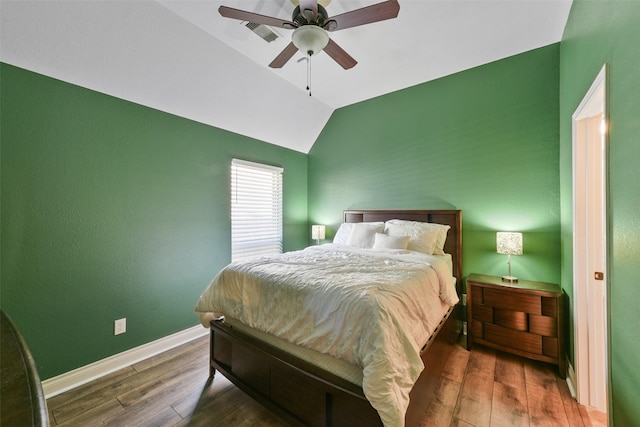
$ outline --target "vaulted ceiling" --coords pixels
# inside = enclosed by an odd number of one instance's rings
[[[354,68],[345,71],[323,51],[311,58],[311,97],[307,91],[307,62],[299,52],[282,69],[272,69],[267,66],[291,40],[291,30],[270,28],[277,38],[269,43],[249,29],[244,22],[221,17],[217,9],[222,5],[289,20],[296,0],[241,0],[73,1],[1,0],[0,5],[0,61],[114,96],[307,154],[335,109],[560,41],[571,5],[571,0],[399,0],[400,10],[397,18],[331,33],[331,38],[359,62]],[[374,4],[381,0],[333,0],[325,3],[328,14],[332,16]]]

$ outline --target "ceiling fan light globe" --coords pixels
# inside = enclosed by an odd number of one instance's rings
[[[313,25],[305,25],[294,30],[292,37],[293,44],[303,53],[312,55],[319,52],[325,48],[329,41],[329,36],[326,30],[320,27]]]

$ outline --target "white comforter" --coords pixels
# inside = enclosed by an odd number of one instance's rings
[[[458,302],[450,266],[442,257],[429,256],[413,251],[357,249],[339,245],[327,244],[271,257],[230,264],[217,275],[201,296],[196,307],[196,312],[222,314],[240,321],[246,325],[363,367],[363,390],[367,398],[380,415],[385,426],[402,426],[409,401],[409,392],[424,366],[420,357],[420,350],[440,320],[443,308]]]

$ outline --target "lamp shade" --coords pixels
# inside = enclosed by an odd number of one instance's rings
[[[292,37],[293,44],[302,52],[306,54],[312,55],[317,53],[324,49],[328,43],[329,37],[327,31],[320,27],[313,25],[304,25],[294,30]]]
[[[501,254],[514,255],[523,255],[523,246],[522,233],[516,232],[497,232],[496,236],[497,246],[497,253]]]
[[[325,226],[323,225],[312,225],[312,239],[317,240],[324,240],[325,238]]]

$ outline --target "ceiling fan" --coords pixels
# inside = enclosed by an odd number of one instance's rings
[[[268,65],[273,68],[282,68],[298,50],[310,56],[323,50],[341,66],[345,69],[349,69],[356,65],[357,61],[353,58],[329,37],[328,33],[397,17],[399,10],[398,0],[389,0],[331,17],[327,13],[326,9],[315,0],[299,0],[299,5],[295,7],[290,21],[223,6],[219,6],[219,12],[223,17],[294,30],[290,44]]]

